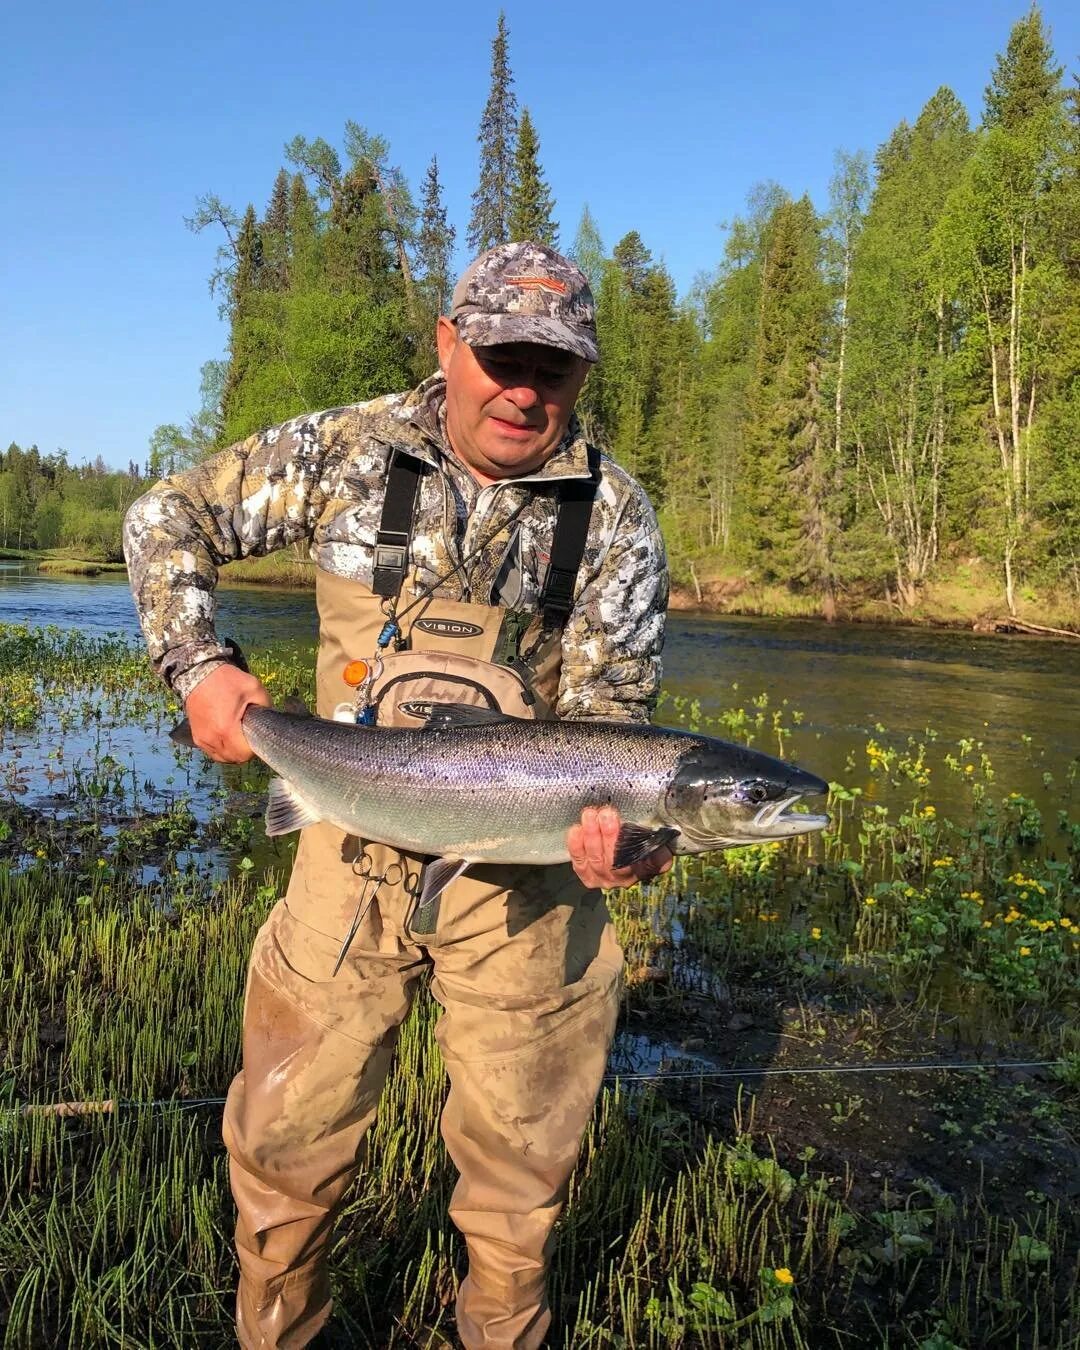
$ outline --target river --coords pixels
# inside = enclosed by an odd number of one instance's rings
[[[982,742],[1002,788],[1041,797],[1044,773],[1059,779],[1080,753],[1080,645],[1063,640],[975,635],[964,631],[864,625],[829,625],[822,622],[672,614],[665,655],[665,689],[672,695],[699,701],[704,716],[766,694],[770,712],[784,701],[804,719],[786,752],[815,771],[838,781],[867,783],[866,739],[896,744],[934,729],[941,745],[953,745],[963,736]],[[0,562],[0,621],[79,628],[88,633],[139,633],[125,577],[78,578],[46,576],[17,563]],[[219,631],[252,646],[271,638],[311,642],[316,634],[312,594],[261,587],[222,588],[219,598]],[[958,787],[935,782],[947,800]],[[765,749],[776,748],[768,738],[757,742]]]

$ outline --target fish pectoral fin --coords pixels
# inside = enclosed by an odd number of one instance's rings
[[[526,719],[519,719],[498,709],[493,709],[462,704],[432,703],[423,730],[448,729],[472,726],[492,725]]]
[[[658,849],[671,845],[678,837],[679,831],[672,827],[662,827],[654,829],[645,826],[623,823],[616,841],[613,862],[616,868],[626,867],[643,860]]]
[[[434,933],[437,913],[437,902],[443,891],[467,869],[474,860],[449,857],[438,857],[428,862],[423,869],[421,890],[409,928],[416,933]]]
[[[274,837],[290,833],[321,821],[323,817],[303,800],[290,783],[278,776],[269,781],[269,795],[266,809],[265,826],[267,837]]]

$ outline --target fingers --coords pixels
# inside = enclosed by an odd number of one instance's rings
[[[571,827],[567,835],[567,845],[571,863],[580,880],[588,887],[609,889],[630,885],[639,880],[648,880],[670,869],[673,863],[673,856],[668,849],[661,849],[629,867],[615,868],[614,856],[621,825],[619,814],[612,806],[598,808],[588,806],[582,811],[581,822]]]

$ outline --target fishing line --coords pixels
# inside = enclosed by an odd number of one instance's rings
[[[619,1082],[648,1082],[668,1080],[713,1079],[758,1076],[798,1076],[818,1074],[896,1074],[927,1071],[1020,1070],[1056,1067],[1067,1062],[1059,1059],[1050,1061],[1008,1062],[965,1062],[947,1063],[925,1062],[872,1064],[866,1065],[830,1065],[758,1068],[745,1066],[711,1070],[662,1071],[652,1074],[644,1074],[611,1072],[604,1075],[604,1081]]]
[[[610,1072],[603,1076],[603,1082],[626,1083],[726,1079],[740,1077],[804,1076],[819,1074],[897,1074],[933,1071],[949,1072],[1026,1070],[1057,1067],[1066,1063],[1064,1058],[1046,1061],[936,1062],[889,1063],[860,1065],[830,1065],[763,1068],[744,1066],[710,1070],[664,1071],[648,1074]],[[59,1116],[66,1117],[113,1114],[121,1110],[187,1110],[224,1105],[225,1096],[186,1099],[128,1100],[27,1104],[0,1110],[0,1119],[15,1116]]]

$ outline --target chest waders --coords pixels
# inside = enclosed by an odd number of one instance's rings
[[[326,1258],[335,1215],[358,1166],[403,1019],[423,971],[432,970],[431,991],[443,1010],[435,1031],[451,1084],[441,1119],[443,1138],[460,1175],[449,1210],[469,1250],[469,1271],[457,1294],[457,1328],[466,1350],[537,1350],[550,1322],[545,1280],[553,1233],[605,1066],[616,1017],[622,956],[600,892],[585,890],[569,866],[479,865],[454,881],[425,913],[416,906],[425,858],[347,836],[329,823],[304,829],[289,887],[255,940],[245,1000],[244,1067],[231,1087],[223,1124],[239,1217],[236,1237],[241,1269],[236,1322],[241,1345],[266,1350],[300,1350],[331,1313]],[[316,593],[319,614],[318,713],[327,718],[358,695],[343,677],[348,664],[375,654],[390,608],[400,615],[398,651],[386,647],[377,676],[361,694],[380,724],[418,726],[430,701],[496,706],[517,716],[551,716],[558,690],[561,624],[569,610],[589,512],[560,510],[540,613],[523,617],[494,605],[416,597],[404,583],[411,523],[390,475],[372,589],[319,570]],[[566,576],[566,539],[578,552]],[[577,493],[590,507],[592,483]]]

